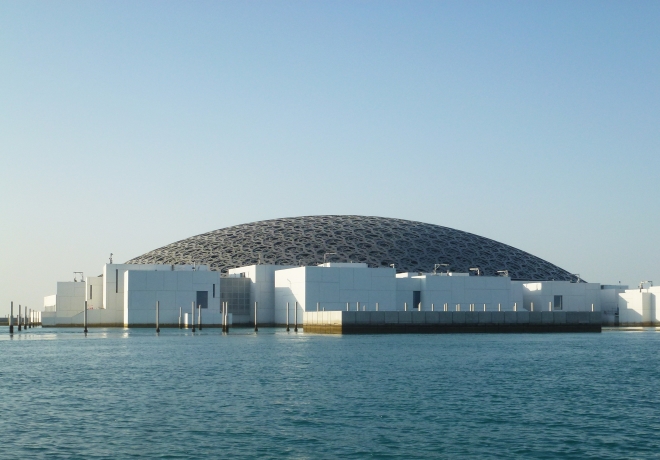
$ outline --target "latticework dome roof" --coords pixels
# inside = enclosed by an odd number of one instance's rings
[[[431,272],[437,263],[446,264],[451,271],[462,272],[478,267],[483,275],[496,276],[498,271],[507,270],[511,279],[526,280],[555,280],[574,281],[575,277],[568,272],[546,261],[513,247],[473,234],[437,225],[391,218],[356,216],[308,216],[269,220],[233,226],[191,237],[168,245],[127,261],[134,264],[147,263],[178,264],[190,263],[207,264],[214,270],[225,272],[231,268],[255,264],[312,265],[324,263],[324,256],[327,262],[365,262],[371,267],[386,267],[393,263],[398,272]]]

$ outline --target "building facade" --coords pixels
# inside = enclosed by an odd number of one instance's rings
[[[126,264],[105,264],[102,276],[85,278],[83,282],[58,282],[56,295],[44,297],[43,326],[70,326],[82,324],[86,301],[88,310],[88,326],[147,327],[155,324],[156,302],[159,306],[160,323],[163,327],[189,323],[195,307],[202,311],[204,325],[212,326],[222,325],[223,305],[227,305],[232,325],[254,325],[256,312],[258,324],[278,326],[297,323],[304,326],[305,312],[342,311],[519,312],[602,312],[604,324],[639,325],[660,324],[660,314],[655,307],[660,288],[629,290],[626,286],[564,281],[518,281],[506,276],[476,276],[469,273],[441,272],[432,273],[414,272],[396,273],[395,268],[370,268],[364,263],[336,263],[330,262],[314,266],[256,265],[232,268],[225,275],[204,265]]]

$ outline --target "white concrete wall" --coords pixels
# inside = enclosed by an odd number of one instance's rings
[[[44,309],[52,310],[54,306],[55,311],[46,311],[42,316],[43,326],[51,326],[73,324],[74,319],[78,314],[82,319],[82,313],[84,310],[84,306],[86,291],[86,282],[57,282],[57,294],[44,297]]]
[[[195,267],[196,271],[209,271],[208,266],[202,265],[194,267],[191,265],[175,265],[153,264],[105,264],[103,268],[103,307],[110,310],[124,311],[125,292],[124,285],[124,275],[127,270],[136,271],[172,271],[176,272],[183,271],[185,272],[192,271]]]
[[[624,293],[628,287],[627,285],[601,285],[600,296],[601,304],[601,308],[603,316],[603,324],[608,325],[617,325],[619,306],[619,294]]]
[[[304,305],[306,311],[316,311],[318,302],[320,311],[338,311],[345,310],[347,302],[350,310],[356,310],[359,302],[359,310],[365,309],[369,311],[374,310],[377,302],[380,310],[394,310],[396,303],[396,281],[394,268],[368,268],[363,264],[355,264],[355,268],[346,263],[341,266],[319,267],[306,267],[307,281],[305,294]]]
[[[650,308],[651,312],[649,316],[653,318],[652,322],[656,325],[660,325],[660,286],[655,286],[646,290],[652,295]]]
[[[250,322],[254,323],[254,303],[257,302],[257,307],[258,323],[263,324],[271,324],[275,323],[275,271],[291,268],[295,268],[294,266],[274,265],[253,265],[231,269],[227,272],[232,275],[237,274],[242,274],[251,280],[250,291]]]
[[[156,312],[156,301],[160,301],[160,324],[178,324],[180,307],[183,313],[191,312],[192,304],[196,302],[196,291],[208,291],[208,309],[202,309],[202,324],[221,324],[222,318],[220,310],[220,273],[212,271],[161,271],[127,270],[124,274],[123,286],[125,295],[123,322],[125,326],[144,325],[155,324]],[[214,283],[216,294],[213,298],[213,287]]]
[[[287,302],[289,303],[288,318],[289,324],[294,324],[294,310],[295,302],[298,302],[297,316],[299,324],[303,324],[303,316],[305,297],[306,266],[288,269],[275,271],[274,280],[275,301],[274,314],[274,320],[275,324],[286,324],[287,320]]]
[[[442,276],[427,274],[421,280],[422,290],[421,295],[422,311],[430,311],[432,303],[435,311],[443,311],[446,302],[448,311],[456,311],[456,306],[460,304],[460,311],[469,311],[469,305],[474,304],[475,311],[484,311],[485,304],[485,311],[512,311],[516,302],[522,308],[523,297],[522,292],[522,286],[512,284],[509,277],[467,276]]]
[[[407,274],[397,274],[395,279],[396,293],[396,301],[394,307],[390,310],[404,310],[406,303],[408,311],[411,311],[417,308],[417,305],[413,305],[413,291],[421,291],[423,278],[416,275],[412,276],[400,276],[403,275],[409,275]]]
[[[70,317],[84,310],[86,283],[84,282],[57,282],[56,306],[57,316],[60,317]]]
[[[601,306],[602,312],[608,312],[615,313],[619,305],[618,304],[619,294],[624,293],[628,289],[628,285],[601,285],[600,296]]]
[[[86,288],[85,299],[88,303],[88,310],[102,309],[104,308],[103,301],[103,295],[104,277],[86,277]]]
[[[425,274],[396,274],[392,268],[301,267],[275,272],[275,322],[282,325],[286,320],[286,302],[290,305],[289,323],[293,325],[293,306],[295,302],[299,303],[301,311],[315,311],[319,302],[319,311],[345,311],[347,301],[350,311],[355,311],[359,302],[361,310],[374,311],[377,301],[381,311],[402,311],[406,302],[410,311],[417,307],[413,305],[413,291],[419,291],[423,311],[430,311],[432,302],[436,311],[442,311],[446,302],[450,311],[456,311],[456,306],[460,305],[461,311],[468,311],[471,303],[477,311],[492,311],[512,311],[516,302],[521,312],[523,308],[523,287],[521,283],[512,283],[509,277],[450,276]]]
[[[286,323],[286,302],[290,304],[289,324],[293,324],[293,307],[296,301],[300,307],[298,314],[299,321],[302,325],[303,311],[316,311],[318,302],[318,310],[333,311],[345,310],[347,302],[351,310],[357,309],[357,305],[370,311],[374,310],[377,302],[380,310],[394,310],[396,306],[396,281],[394,269],[388,268],[367,268],[360,264],[355,269],[351,266],[331,267],[314,266],[275,271],[275,323],[280,324]]]
[[[543,281],[541,282],[523,282],[523,295],[524,309],[530,311],[533,303],[534,311],[550,311],[550,306],[554,301],[554,295],[562,295],[563,311],[591,311],[593,306],[593,311],[601,311],[601,294],[600,284],[596,283],[573,283],[565,281]]]
[[[658,301],[658,296],[660,296],[660,287],[655,287],[648,289],[640,289],[627,290],[619,295],[619,324],[623,326],[630,325],[660,325],[660,312],[657,307]]]

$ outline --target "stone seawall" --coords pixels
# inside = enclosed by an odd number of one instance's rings
[[[333,312],[304,312],[304,332],[325,333],[436,333],[513,333],[570,332],[602,332],[602,312],[531,312],[527,311],[487,312],[443,312],[363,311],[335,311]]]

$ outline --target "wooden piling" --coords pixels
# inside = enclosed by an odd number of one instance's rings
[[[19,303],[18,312],[17,320],[18,326],[18,332],[21,332],[21,308],[22,308],[20,304]]]
[[[296,332],[298,331],[297,322],[297,315],[298,303],[296,300],[294,308],[294,332]]]
[[[193,334],[195,331],[195,316],[194,314],[195,302],[191,302],[191,316],[190,321]]]
[[[9,333],[12,334],[13,334],[14,330],[13,321],[13,300],[10,304],[10,314],[8,322],[9,328]]]
[[[198,307],[198,327],[199,331],[202,331],[202,321],[201,308],[201,304],[199,304]]]
[[[159,323],[159,301],[156,301],[156,332],[158,333],[160,332]]]
[[[88,332],[87,325],[87,315],[88,305],[87,301],[85,301],[84,308],[84,333],[86,333]]]
[[[257,310],[258,302],[255,302],[254,307],[254,331],[257,332],[258,332],[257,318]]]
[[[289,302],[287,302],[286,307],[286,331],[288,332],[290,331],[289,322]]]

